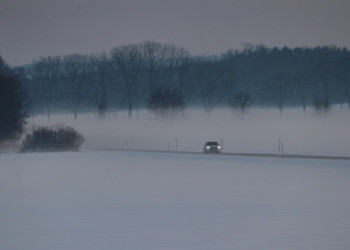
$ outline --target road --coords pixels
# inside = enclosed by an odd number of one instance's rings
[[[329,160],[344,160],[349,161],[350,157],[344,156],[330,156],[312,155],[290,154],[280,154],[258,153],[238,153],[228,152],[224,152],[216,155],[229,156],[234,156],[255,157],[273,158],[298,159],[308,159]],[[152,150],[130,149],[129,150],[123,149],[110,149],[112,148],[104,149],[98,149],[90,148],[85,150],[95,150],[102,151],[100,150],[109,151],[119,151],[144,152],[165,153],[186,154],[204,154],[201,152],[182,151]]]

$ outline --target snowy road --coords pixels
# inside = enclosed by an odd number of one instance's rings
[[[220,156],[218,155],[229,156],[250,157],[269,158],[273,158],[294,159],[302,159],[325,160],[339,160],[350,161],[350,157],[344,156],[332,156],[310,155],[292,154],[288,154],[254,153],[229,153],[221,152],[220,154],[214,153],[210,153],[210,155],[215,155]],[[150,150],[134,150],[136,149],[128,150],[113,149],[111,148],[103,150],[97,149],[93,149],[89,149],[85,151],[108,151],[127,152],[160,153],[164,153],[187,154],[203,154],[202,152],[184,151],[172,151]]]
[[[0,155],[0,249],[180,249],[346,249],[350,249],[350,161],[337,160],[293,159],[229,156],[222,157],[215,155],[138,152],[84,151],[79,153],[44,153],[22,154],[8,153]]]

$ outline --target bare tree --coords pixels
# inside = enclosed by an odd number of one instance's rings
[[[61,56],[51,56],[47,57],[42,57],[39,59],[33,61],[33,69],[34,81],[39,83],[43,92],[43,96],[46,106],[47,110],[48,120],[50,121],[51,112],[53,100],[53,96],[56,85],[58,82],[61,64]]]
[[[344,92],[346,102],[348,103],[348,107],[350,108],[350,69],[350,56],[349,53],[347,57],[345,57],[345,62],[343,63],[344,67],[343,73],[344,77],[345,93]]]
[[[247,112],[248,108],[251,106],[252,102],[249,94],[245,93],[238,93],[234,95],[229,99],[229,104],[230,106],[233,110],[238,112],[242,121],[244,120],[244,116]]]
[[[301,55],[297,54],[294,65],[295,70],[293,75],[292,78],[296,85],[296,89],[295,90],[298,95],[300,99],[303,111],[304,112],[306,112],[308,88],[309,82],[311,80],[307,73],[309,69],[308,67],[305,67],[304,62],[305,60]],[[301,53],[299,49],[296,53]]]
[[[280,113],[281,117],[283,113],[284,104],[285,100],[284,95],[284,86],[283,81],[281,77],[277,76],[275,82],[273,79],[273,83],[276,88],[277,88],[278,106]]]
[[[180,92],[182,92],[184,85],[184,79],[188,71],[189,59],[188,61],[189,53],[182,48],[178,48],[173,45],[163,44],[156,43],[156,42],[147,41],[142,44],[144,64],[148,77],[148,86],[150,91],[152,92],[154,88],[158,88],[161,81],[164,83],[169,85],[174,79],[176,74],[177,78]]]
[[[313,106],[314,106],[316,111],[325,113],[325,112],[329,111],[330,107],[331,107],[330,102],[331,102],[330,93],[330,86],[332,82],[332,72],[337,71],[334,67],[334,59],[331,54],[330,52],[330,48],[325,48],[318,54],[317,63],[315,63],[315,75],[317,75],[316,80],[317,78],[318,82],[321,86],[323,94],[321,98],[319,94],[319,96],[314,98],[313,102]]]
[[[178,81],[178,88],[181,94],[182,92],[183,94],[184,90],[186,81],[186,77],[189,75],[190,69],[190,58],[188,53],[186,52],[183,53],[178,59],[176,64],[176,68]]]
[[[126,95],[128,108],[128,116],[131,117],[132,115],[133,106],[137,100],[136,100],[138,89],[139,89],[138,78],[142,65],[143,60],[142,53],[142,49],[140,45],[127,45],[112,49],[111,54],[113,64],[116,68],[118,72],[123,80],[126,91]]]
[[[282,61],[276,54],[278,53],[276,49],[273,49],[271,62],[274,67],[271,73],[271,77],[270,82],[273,89],[273,92],[275,92],[277,96],[277,104],[281,117],[282,117],[285,104],[285,100],[286,92],[285,82],[287,77],[287,69],[283,63],[286,61]]]
[[[230,72],[225,71],[225,68],[217,62],[198,60],[194,64],[194,78],[196,82],[196,93],[200,102],[204,107],[207,112],[211,112],[222,100],[225,97],[228,85]]]
[[[85,76],[86,72],[86,68],[87,56],[78,54],[74,54],[63,57],[63,61],[62,63],[64,75],[70,84],[71,90],[71,102],[73,106],[74,115],[74,119],[77,120],[78,112],[82,97],[82,87],[86,78]]]
[[[105,55],[107,54],[102,54],[98,56],[97,56],[92,59],[95,69],[95,73],[96,77],[95,82],[95,92],[94,90],[96,105],[97,103],[98,113],[99,117],[102,119],[104,118],[107,107],[107,95],[108,87],[110,84],[111,75],[112,69],[111,60]]]
[[[148,86],[150,91],[152,91],[158,84],[160,80],[162,71],[163,71],[166,64],[166,63],[167,58],[166,47],[161,44],[155,42],[149,41],[145,41],[142,45],[143,60],[148,76]]]
[[[349,109],[350,107],[350,74],[349,74],[346,79],[346,89],[345,96],[347,97],[345,97],[348,104]]]

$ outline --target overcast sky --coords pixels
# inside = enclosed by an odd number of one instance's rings
[[[150,40],[162,43],[169,43],[189,50],[191,54],[196,55],[204,54],[209,55],[215,54],[219,55],[230,49],[241,49],[245,43],[258,44],[264,44],[268,46],[287,46],[291,47],[302,46],[333,45],[350,48],[350,0],[345,0],[0,0],[0,54],[7,63],[14,65],[29,63],[41,56],[56,55],[64,55],[72,53],[99,53],[104,51],[108,54],[111,48],[122,45],[142,42],[146,40]]]

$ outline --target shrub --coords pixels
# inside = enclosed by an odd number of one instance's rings
[[[324,97],[325,98],[315,97],[312,104],[313,104],[314,109],[316,112],[317,113],[326,113],[331,110],[331,107],[332,109],[329,99],[330,98]]]
[[[178,111],[180,111],[184,110],[185,106],[185,104],[181,92],[178,90],[167,87],[156,87],[151,93],[147,103],[147,107],[150,111],[154,112],[156,116],[159,116],[163,118],[167,118],[169,115],[174,114]]]
[[[43,126],[43,127],[34,128],[30,134],[27,134],[21,146],[20,151],[21,152],[60,151],[78,151],[80,147],[84,141],[84,137],[75,130],[74,128],[67,126],[47,127]]]

